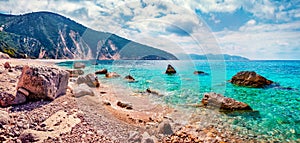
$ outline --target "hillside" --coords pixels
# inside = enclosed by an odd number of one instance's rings
[[[104,59],[108,60],[129,59],[151,59],[162,59],[173,60],[177,59],[175,56],[169,53],[152,47],[137,43],[110,33],[96,31],[86,27],[70,19],[54,13],[46,12],[37,12],[21,15],[8,15],[0,14],[0,51],[6,53],[15,58],[38,58],[61,59]]]

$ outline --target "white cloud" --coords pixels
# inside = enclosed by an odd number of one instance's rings
[[[290,57],[289,55],[285,55],[285,57],[278,57],[278,53],[283,53],[283,52],[292,54],[296,54],[300,55],[300,50],[295,50],[295,48],[298,48],[300,44],[299,37],[300,39],[300,32],[295,30],[300,28],[300,22],[292,22],[294,23],[282,24],[271,24],[245,25],[241,27],[239,31],[224,31],[216,33],[218,39],[222,48],[223,52],[228,53],[247,56],[252,59],[263,59],[294,58],[298,57]]]

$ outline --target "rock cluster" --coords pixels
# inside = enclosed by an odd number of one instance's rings
[[[262,88],[270,85],[273,84],[273,81],[269,80],[253,71],[243,71],[239,72],[231,78],[230,82],[236,85],[241,86],[251,87],[258,88]]]
[[[202,101],[201,101],[204,106],[207,106],[214,107],[218,108],[223,111],[230,111],[241,110],[248,111],[246,110],[252,111],[252,109],[248,104],[234,100],[235,99],[224,97],[223,95],[215,93],[211,92],[213,93],[205,93],[203,96]]]

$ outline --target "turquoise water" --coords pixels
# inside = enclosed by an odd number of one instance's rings
[[[259,111],[259,115],[255,117],[240,116],[236,115],[232,118],[235,120],[232,124],[251,130],[256,135],[270,136],[276,140],[287,142],[295,141],[300,138],[300,61],[246,61],[240,62],[236,61],[232,62],[204,61],[98,61],[99,65],[91,65],[89,61],[85,61],[87,65],[86,73],[95,71],[99,69],[106,68],[110,71],[114,71],[118,73],[123,77],[129,74],[133,76],[138,82],[132,83],[128,83],[121,79],[114,79],[106,80],[103,75],[99,75],[100,82],[116,82],[121,83],[135,92],[139,92],[144,91],[148,88],[154,89],[165,96],[161,100],[167,104],[176,105],[200,103],[203,93],[213,91],[246,103],[250,105],[255,110]],[[280,84],[280,88],[270,88],[262,89],[248,88],[235,86],[227,82],[230,78],[238,72],[243,70],[254,71],[271,80]],[[169,63],[177,70],[177,74],[172,76],[164,74],[166,68]],[[194,70],[202,70],[210,75],[193,75]],[[58,65],[72,68],[73,62],[63,62]]]

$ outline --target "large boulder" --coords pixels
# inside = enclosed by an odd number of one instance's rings
[[[0,52],[0,59],[10,59],[10,56],[7,54]]]
[[[85,64],[81,62],[75,62],[73,66],[75,69],[85,68]]]
[[[121,76],[115,72],[110,72],[105,74],[106,78],[116,78]]]
[[[21,89],[29,92],[29,95],[25,98],[37,100],[44,99],[48,99],[53,100],[59,96],[62,95],[66,94],[68,84],[69,74],[67,71],[61,70],[56,68],[48,67],[34,67],[24,66],[19,81],[17,85],[17,89],[23,88]],[[16,91],[20,93],[20,90]],[[23,92],[22,92],[22,94],[27,94]]]
[[[77,79],[76,83],[79,84],[85,83],[90,87],[99,87],[100,85],[99,80],[98,82],[98,77],[94,74],[90,73],[92,74],[89,74],[85,76],[79,76]]]
[[[93,96],[95,95],[93,91],[87,84],[83,83],[84,84],[79,84],[78,87],[74,88],[73,93],[75,98],[76,96],[77,98],[83,96],[88,95]]]
[[[253,71],[242,71],[240,72],[239,72],[235,75],[234,75],[230,81],[232,83],[239,86],[244,86],[248,87],[261,88],[265,87],[274,83],[273,81],[269,80]]]
[[[95,74],[104,74],[108,73],[108,70],[106,69],[102,69],[97,71],[96,70]]]
[[[223,111],[230,111],[241,110],[248,111],[246,110],[252,111],[252,109],[248,104],[241,102],[235,100],[231,98],[225,97],[223,95],[215,93],[211,92],[213,93],[204,93],[202,100],[202,104],[207,107],[207,106],[212,107],[216,107]]]
[[[173,66],[169,64],[165,73],[168,74],[175,74],[176,72],[175,68]]]

